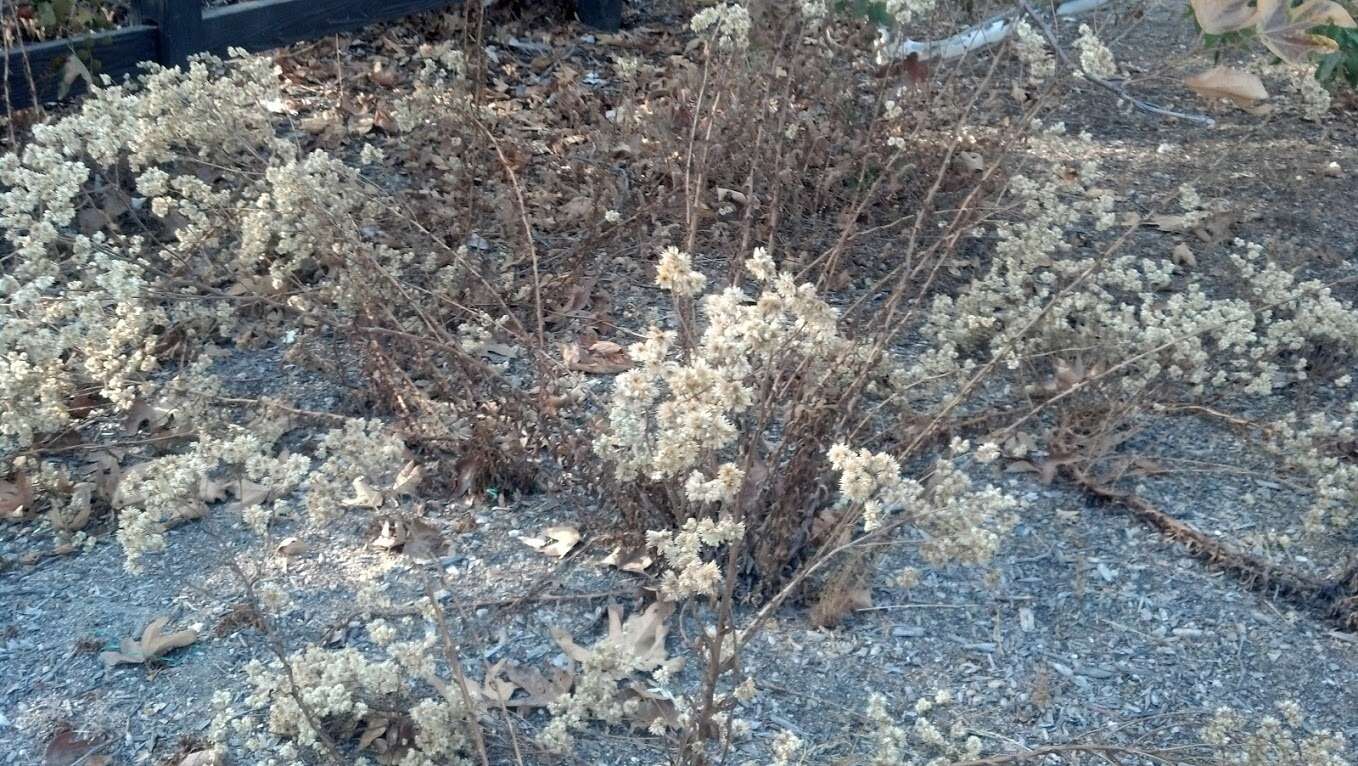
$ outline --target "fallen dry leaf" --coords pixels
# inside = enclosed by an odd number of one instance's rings
[[[161,430],[172,421],[173,413],[150,404],[141,398],[135,400],[124,419],[123,424],[123,430],[126,435],[134,435],[144,430],[151,433],[155,433]]]
[[[121,640],[119,651],[107,651],[100,654],[101,658],[107,668],[124,663],[139,664],[160,658],[166,653],[191,644],[196,641],[198,634],[197,629],[188,629],[166,635],[161,632],[168,621],[168,617],[158,617],[145,627],[140,640],[126,639]]]
[[[25,516],[25,512],[31,507],[34,497],[33,489],[30,481],[24,473],[17,473],[13,479],[8,481],[0,480],[0,518],[8,520],[20,520]]]
[[[546,707],[564,694],[569,692],[574,682],[574,674],[568,670],[554,667],[549,670],[550,676],[545,676],[538,670],[511,664],[504,671],[507,678],[529,695],[510,700],[509,704],[514,707],[525,708]]]
[[[656,601],[643,612],[634,613],[624,621],[622,617],[622,609],[616,602],[608,605],[609,626],[608,635],[600,641],[600,645],[606,644],[621,651],[635,670],[649,671],[670,663],[665,650],[665,641],[668,631],[665,622],[675,608],[671,602]],[[593,652],[576,644],[570,636],[560,629],[552,628],[551,634],[565,654],[573,660],[583,663],[593,656]]]
[[[649,729],[658,720],[662,720],[667,728],[677,729],[681,722],[677,708],[672,698],[658,693],[637,682],[632,682],[622,689],[620,695],[622,699],[633,729]]]
[[[447,542],[435,527],[417,518],[407,517],[386,516],[379,520],[378,532],[370,544],[376,547],[395,552],[397,550],[419,561],[435,560],[447,550]]]
[[[1250,4],[1250,0],[1189,0],[1200,28],[1206,33],[1212,35],[1220,35],[1239,30],[1252,25],[1255,20],[1256,8]]]
[[[1226,99],[1240,107],[1249,107],[1270,97],[1259,76],[1250,73],[1223,66],[1218,66],[1185,79],[1185,84],[1197,94],[1208,99]]]
[[[572,550],[582,537],[577,527],[566,525],[548,527],[542,531],[542,536],[534,537],[519,537],[520,541],[540,552],[555,558],[562,558]]]
[[[393,763],[398,761],[414,742],[415,729],[413,721],[409,716],[401,713],[373,712],[366,715],[364,719],[364,729],[359,739],[359,751],[370,750],[377,754],[379,763]]]
[[[306,544],[295,537],[286,537],[276,546],[276,552],[285,557],[290,557],[299,555],[306,552],[307,548]]]
[[[519,687],[513,681],[500,677],[506,661],[502,660],[486,669],[483,682],[478,683],[471,679],[466,679],[469,692],[480,700],[488,705],[496,707],[508,705],[511,697]]]
[[[85,766],[99,763],[108,764],[108,756],[94,756],[95,752],[106,744],[108,740],[101,736],[91,736],[78,734],[66,726],[61,726],[54,732],[44,751],[43,766],[74,766],[79,763]]]
[[[645,548],[624,552],[622,545],[614,548],[612,552],[599,563],[605,566],[616,568],[622,571],[641,574],[650,567],[654,560],[652,556],[647,553]]]
[[[205,750],[186,754],[178,763],[177,766],[222,766],[224,761],[220,753],[214,750]]]
[[[573,371],[601,374],[609,374],[622,372],[631,368],[633,364],[631,359],[620,345],[610,341],[596,341],[587,348],[581,342],[562,344],[562,358],[567,368]]]
[[[54,506],[49,516],[54,527],[64,532],[72,532],[85,528],[91,516],[91,502],[95,487],[94,482],[81,482],[74,486],[70,497],[63,510],[57,511]]]

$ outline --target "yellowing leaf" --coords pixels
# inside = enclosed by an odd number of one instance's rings
[[[1250,0],[1189,0],[1199,25],[1206,34],[1219,35],[1243,29],[1253,24],[1255,16],[1256,8],[1250,5]]]
[[[1351,28],[1355,26],[1355,21],[1345,9],[1333,0],[1308,0],[1298,7],[1289,9],[1290,0],[1259,0],[1255,28],[1262,43],[1278,57],[1291,64],[1306,64],[1312,55],[1333,52],[1338,44],[1330,38],[1311,33],[1315,28],[1328,24]]]
[[[100,654],[106,667],[110,668],[118,664],[125,663],[138,664],[159,658],[172,650],[189,645],[196,641],[198,634],[197,629],[188,629],[167,635],[161,632],[168,622],[168,617],[159,617],[146,626],[140,640],[126,639],[121,640],[119,651],[107,651]]]
[[[1242,107],[1250,106],[1269,97],[1268,93],[1259,77],[1253,74],[1223,66],[1219,66],[1185,79],[1185,84],[1201,96],[1210,99],[1226,99]]]

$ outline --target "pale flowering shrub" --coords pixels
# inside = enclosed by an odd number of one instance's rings
[[[743,524],[726,520],[714,522],[709,518],[701,519],[689,518],[677,532],[664,530],[647,532],[647,544],[663,557],[665,565],[660,584],[661,597],[673,601],[681,601],[698,595],[713,596],[721,582],[721,570],[717,562],[702,558],[704,549],[713,549],[739,541],[745,534]]]
[[[1074,43],[1079,55],[1080,70],[1089,76],[1099,79],[1106,80],[1117,77],[1118,73],[1117,65],[1113,54],[1088,24],[1082,24],[1079,28],[1079,36]]]
[[[887,15],[899,25],[907,24],[934,11],[937,5],[937,0],[885,0],[884,9]]]
[[[1332,530],[1349,530],[1358,519],[1358,461],[1353,460],[1358,451],[1358,401],[1350,401],[1346,409],[1337,416],[1316,412],[1304,417],[1295,414],[1274,423],[1270,433],[1270,445],[1286,465],[1311,481],[1312,502],[1303,520],[1304,529],[1310,534],[1317,535]]]
[[[21,152],[0,157],[0,224],[13,259],[0,281],[0,395],[5,405],[0,416],[0,453],[30,445],[38,435],[67,427],[72,421],[65,403],[77,392],[92,389],[116,408],[127,408],[159,365],[158,352],[163,337],[172,330],[194,337],[229,331],[235,320],[228,307],[196,302],[174,303],[153,297],[153,293],[174,292],[165,282],[190,276],[204,253],[222,245],[223,212],[250,195],[250,189],[217,188],[194,174],[208,168],[232,169],[255,164],[259,156],[291,153],[291,145],[275,137],[272,117],[260,105],[280,98],[271,65],[261,58],[230,62],[198,61],[186,73],[152,68],[136,88],[110,87],[96,91],[70,116],[36,128]],[[137,212],[160,222],[149,234],[128,235],[115,222],[121,211]],[[104,198],[106,213],[89,206],[87,195]]]
[[[1055,58],[1050,51],[1048,41],[1044,35],[1030,24],[1026,18],[1020,18],[1014,25],[1014,43],[1016,54],[1026,69],[1028,81],[1033,84],[1039,84],[1055,75]]]
[[[382,507],[388,498],[383,494],[390,489],[409,458],[406,446],[387,424],[372,419],[350,419],[341,427],[330,430],[321,439],[316,452],[317,467],[307,478],[305,504],[311,519],[319,524],[334,519],[351,506]]]
[[[806,513],[823,475],[839,473],[841,498],[834,512],[856,520],[867,533],[878,529],[891,514],[899,514],[927,539],[923,547],[931,561],[983,562],[991,557],[1008,522],[1002,515],[1012,502],[994,490],[974,490],[968,477],[947,460],[938,460],[927,485],[905,476],[895,457],[839,444],[821,447],[837,397],[885,367],[869,344],[851,341],[841,333],[837,313],[810,284],[797,284],[791,273],[778,272],[768,251],[759,247],[744,265],[760,291],[752,297],[736,286],[700,297],[692,323],[684,320],[677,332],[653,328],[627,351],[638,366],[617,376],[607,408],[607,426],[594,447],[612,466],[617,480],[668,505],[678,532],[651,531],[650,542],[672,565],[661,585],[669,597],[713,593],[720,578],[716,563],[699,557],[700,548],[729,544],[757,529],[760,534],[746,541],[759,569],[774,582],[789,559],[810,555],[816,546],[795,539],[798,515]],[[659,257],[656,282],[684,302],[706,283],[686,255],[671,247]],[[713,503],[721,510],[721,524],[704,517]]]
[[[265,534],[272,519],[287,509],[286,495],[300,486],[309,473],[310,459],[303,455],[273,454],[277,432],[270,434],[222,424],[215,430],[198,432],[196,441],[184,452],[157,457],[135,465],[124,474],[110,503],[118,513],[117,539],[124,549],[126,569],[135,573],[141,571],[146,555],[165,549],[167,530],[180,523],[200,518],[209,512],[208,502],[235,496],[234,509],[256,533]]]
[[[1350,766],[1351,762],[1346,756],[1348,748],[1343,734],[1324,730],[1317,730],[1307,725],[1300,704],[1285,699],[1277,704],[1280,717],[1266,716],[1255,722],[1228,708],[1219,709],[1201,732],[1202,740],[1213,749],[1214,762],[1227,766]]]
[[[285,659],[264,663],[253,660],[245,669],[252,690],[240,708],[222,706],[214,720],[210,735],[224,752],[250,753],[256,759],[297,757],[299,750],[325,754],[325,739],[353,727],[409,726],[410,739],[385,754],[385,761],[400,766],[456,766],[476,763],[468,726],[476,726],[477,711],[470,709],[458,683],[441,677],[431,661],[437,639],[431,629],[422,640],[398,641],[388,634],[380,643],[384,656],[377,660],[351,647],[333,650],[309,646]],[[384,623],[374,623],[374,638],[390,630]],[[327,727],[328,732],[317,731],[315,723]]]
[[[701,10],[692,17],[690,24],[692,31],[701,35],[708,35],[720,49],[731,51],[744,51],[749,45],[751,16],[744,3],[738,2],[721,2]]]
[[[924,534],[919,553],[932,563],[942,564],[952,561],[975,564],[988,562],[997,550],[1002,536],[1017,520],[1007,513],[1017,503],[994,487],[977,489],[970,478],[951,459],[939,458],[934,464],[927,485],[903,476],[897,460],[884,453],[872,453],[866,449],[854,450],[843,444],[836,444],[826,453],[831,465],[840,477],[841,503],[861,514],[864,530],[871,531],[883,525],[895,513],[909,520],[912,529]],[[958,442],[953,449],[954,454],[963,454],[967,445]]]
[[[1100,185],[1102,175],[1096,164],[1084,163],[1078,174],[1052,173],[1040,182],[1021,174],[1012,178],[1008,192],[1024,214],[1022,220],[997,224],[998,242],[988,270],[950,295],[936,295],[924,329],[934,343],[909,369],[898,372],[898,388],[929,387],[942,380],[958,381],[990,361],[1013,370],[1060,349],[1077,349],[1084,369],[1118,370],[1108,381],[1131,395],[1159,384],[1178,385],[1195,394],[1226,388],[1263,396],[1306,377],[1306,351],[1321,348],[1349,356],[1358,350],[1358,312],[1322,281],[1301,279],[1272,261],[1258,244],[1236,240],[1226,290],[1209,275],[1184,271],[1167,252],[1162,258],[1101,253],[1069,246],[1063,232],[1081,222],[1105,233],[1115,228],[1114,197]]]

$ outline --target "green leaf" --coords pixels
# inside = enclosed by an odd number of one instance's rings
[[[43,29],[48,31],[55,30],[58,25],[58,21],[55,10],[52,3],[48,2],[37,5],[39,23]]]
[[[1317,67],[1315,74],[1316,79],[1322,82],[1328,82],[1333,79],[1336,71],[1344,58],[1342,53],[1336,52],[1322,57]]]

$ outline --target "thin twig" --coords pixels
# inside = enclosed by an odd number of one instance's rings
[[[1111,755],[1121,755],[1138,757],[1162,764],[1172,764],[1183,763],[1183,760],[1173,760],[1169,757],[1173,753],[1165,750],[1150,751],[1126,746],[1099,744],[1077,744],[1071,744],[1048,746],[1025,751],[954,763],[950,766],[1002,766],[1041,759],[1051,755],[1072,754]]]
[[[272,625],[256,594],[252,579],[246,575],[235,558],[229,558],[227,564],[241,582],[248,604],[258,618],[262,634],[268,647],[282,666],[288,682],[288,694],[298,706],[332,762],[342,765],[345,761],[331,735],[323,728],[321,720],[314,712],[301,693],[292,666],[281,640]]]
[[[446,661],[453,673],[467,711],[466,722],[468,732],[476,748],[482,766],[489,766],[490,763],[483,735],[475,715],[476,705],[471,694],[457,648],[447,624],[446,616],[432,587],[426,583],[426,596],[432,608],[437,629],[441,639]]]

